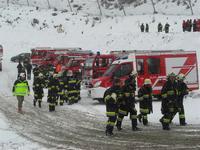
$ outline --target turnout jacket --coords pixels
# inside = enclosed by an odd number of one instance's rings
[[[176,103],[177,93],[177,83],[176,81],[172,82],[169,80],[167,80],[165,84],[163,86],[161,91],[162,99],[162,112],[164,113],[171,107],[175,107]]]
[[[42,94],[42,96],[44,92],[43,91],[44,86],[45,88],[45,83],[44,79],[36,78],[33,83],[33,90],[35,94]]]
[[[144,113],[149,113],[153,111],[152,104],[152,87],[150,86],[148,87],[143,85],[139,90],[138,93],[139,102],[140,106],[140,111]]]
[[[120,88],[121,87],[113,86],[112,87],[106,90],[104,95],[104,99],[106,106],[106,114],[108,117],[112,116],[116,116],[118,111],[118,106],[119,102],[122,97],[122,92]]]

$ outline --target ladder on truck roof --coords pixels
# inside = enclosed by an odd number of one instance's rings
[[[159,54],[168,53],[175,54],[186,53],[190,52],[194,53],[196,51],[186,51],[181,49],[179,50],[121,50],[117,51],[116,49],[116,51],[112,51],[110,52],[111,54],[122,55],[127,55],[132,53],[139,54],[156,54],[154,53]]]

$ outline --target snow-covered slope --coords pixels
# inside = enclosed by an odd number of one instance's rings
[[[172,50],[176,49],[195,50],[200,54],[198,50],[200,46],[200,33],[183,33],[182,31],[181,24],[183,19],[194,18],[200,18],[200,16],[181,16],[163,15],[159,14],[155,15],[138,15],[122,17],[123,16],[110,17],[94,18],[82,12],[77,14],[73,13],[63,13],[59,11],[47,10],[37,10],[33,7],[22,7],[11,5],[10,7],[0,8],[0,44],[2,44],[4,48],[4,55],[3,72],[0,72],[0,77],[1,81],[0,88],[0,96],[7,100],[7,104],[4,100],[3,106],[11,105],[7,108],[2,108],[3,112],[8,109],[8,114],[13,114],[11,118],[18,117],[25,120],[33,114],[39,115],[41,113],[32,107],[32,97],[27,98],[28,101],[25,104],[28,113],[25,119],[15,114],[16,102],[11,92],[12,84],[16,77],[16,64],[10,63],[10,57],[22,52],[29,52],[32,47],[46,46],[55,47],[80,47],[84,49],[90,49],[96,51],[100,50],[103,54],[111,50],[132,49],[144,50],[142,49],[157,50]],[[77,110],[89,118],[90,116],[95,117],[94,121],[103,121],[107,118],[104,116],[105,106],[96,104],[93,104],[92,100],[84,97],[85,101],[81,101],[80,104],[72,106],[65,106],[62,108],[58,108],[58,114],[61,115],[60,111],[69,113],[72,110]],[[189,124],[199,124],[200,120],[199,115],[200,111],[193,115],[193,110],[198,110],[199,98],[198,91],[192,96],[196,99],[188,98],[185,103],[187,105],[186,110],[187,120]],[[157,33],[157,24],[160,22],[164,24],[167,22],[171,25],[169,34],[161,33]],[[155,115],[151,115],[150,119],[153,124],[157,123],[160,116],[160,102],[154,104],[154,111]],[[148,23],[150,27],[150,33],[141,33],[139,27],[140,23]],[[34,127],[38,124],[43,123],[40,119],[48,118],[47,103],[41,114],[45,114],[40,118],[35,118],[39,120]],[[60,24],[62,24],[65,30],[65,33],[57,33],[55,26]],[[150,10],[151,4],[145,4],[139,7],[147,12]],[[34,27],[30,25],[34,17],[39,20],[39,24]],[[19,146],[29,142],[17,138],[20,142],[13,143]],[[58,118],[56,116],[52,116],[52,121],[59,120],[65,122],[62,117]],[[99,126],[95,126],[97,131],[103,132],[103,125]],[[25,136],[35,133],[26,126],[26,131],[30,131]],[[0,124],[6,126],[6,127],[2,129],[2,133],[6,130],[11,130],[6,128],[8,125],[0,122]],[[10,140],[5,141],[0,141],[1,145],[3,145]],[[181,12],[184,14],[188,14],[184,8]],[[140,10],[138,6],[137,14],[141,14]],[[130,125],[128,121],[125,122],[126,126]],[[10,136],[15,138],[15,132]],[[13,149],[10,144],[7,149]],[[162,4],[160,1],[156,6],[158,10],[158,4]],[[56,16],[52,16],[53,12],[57,14]],[[5,120],[2,116],[0,120]],[[156,128],[161,128],[156,124]],[[26,146],[22,147],[22,149],[26,149]],[[179,120],[176,118],[175,123]],[[32,147],[33,150],[37,145]],[[200,2],[196,2],[195,5]],[[15,127],[18,125],[12,125]],[[180,129],[176,129],[177,132]],[[82,121],[87,122],[87,120]]]

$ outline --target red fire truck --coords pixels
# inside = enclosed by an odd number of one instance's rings
[[[69,56],[82,56],[87,55],[87,56],[92,52],[90,51],[84,51],[80,49],[82,48],[59,48],[41,47],[39,48],[35,48],[31,50],[32,54],[31,55],[31,60],[33,65],[51,65],[55,66],[56,64],[61,62],[66,63],[68,62],[68,59],[66,59]],[[62,60],[64,57],[65,59],[66,60]]]
[[[167,51],[133,51],[127,55],[123,56],[121,59],[114,61],[107,71],[102,75],[104,76],[92,80],[91,96],[94,99],[99,100],[103,100],[105,90],[111,86],[113,81],[114,77],[120,78],[122,83],[126,80],[129,74],[134,70],[138,71],[137,84],[137,88],[141,87],[146,77],[152,80],[153,95],[159,95],[162,87],[166,80],[166,76],[173,71],[177,75],[181,73],[185,75],[186,79],[185,81],[188,86],[190,90],[197,89],[199,88],[198,74],[197,59],[195,51],[185,51],[181,50]]]
[[[116,59],[116,55],[112,54],[103,54],[97,53],[97,54],[90,56],[86,59],[84,66],[83,75],[83,84],[87,86],[85,87],[88,87],[90,82],[91,82],[92,79],[95,79],[102,76],[107,69],[108,69],[112,62]]]
[[[1,44],[0,47],[0,71],[2,71],[2,67],[3,55],[3,48]]]

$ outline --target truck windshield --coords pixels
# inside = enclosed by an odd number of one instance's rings
[[[111,76],[117,67],[119,65],[114,64],[116,65],[111,65],[107,71],[102,75],[104,76]]]
[[[90,58],[86,59],[85,63],[85,67],[88,68],[92,68],[94,60],[94,58]]]

